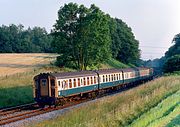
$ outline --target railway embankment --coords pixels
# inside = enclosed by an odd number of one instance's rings
[[[165,76],[167,77],[162,77],[154,80],[145,84],[129,90],[121,92],[121,93],[114,96],[109,96],[84,106],[78,107],[65,113],[64,114],[50,120],[47,120],[37,124],[33,125],[37,127],[41,126],[45,126],[47,125],[51,127],[56,126],[80,127],[89,126],[99,127],[104,126],[125,126],[132,125],[137,121],[141,119],[146,118],[143,116],[154,110],[161,110],[159,109],[155,109],[162,106],[159,105],[167,105],[163,103],[167,103],[171,104],[171,106],[165,110],[163,110],[162,114],[167,113],[167,112],[171,114],[171,110],[175,103],[173,100],[173,103],[170,102],[172,97],[178,97],[180,88],[179,89],[180,83],[180,76]],[[171,117],[167,120],[171,121],[171,119],[175,119],[176,115],[170,115]],[[175,109],[177,110],[177,106],[179,106],[180,105],[176,105]],[[177,101],[177,98],[174,100]]]

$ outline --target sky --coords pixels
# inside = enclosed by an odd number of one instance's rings
[[[0,0],[0,25],[4,24],[5,25],[14,24],[19,25],[17,24],[22,24],[26,27],[24,28],[38,26],[45,27],[48,32],[52,29],[56,21],[57,17],[57,13],[60,7],[67,3],[72,2],[80,4],[84,4],[88,8],[92,3],[99,7],[103,11],[109,14],[114,17],[121,19],[128,24],[129,27],[131,27],[136,39],[139,41],[140,45],[141,54],[141,58],[144,60],[159,58],[164,55],[164,54],[172,44],[172,40],[174,36],[180,32],[180,0],[117,0],[115,1],[105,0],[61,0],[5,0]]]

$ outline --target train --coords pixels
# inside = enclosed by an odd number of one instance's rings
[[[151,68],[139,67],[137,68],[115,69],[94,70],[84,71],[69,72],[55,73],[41,73],[37,75],[33,78],[34,82],[33,89],[34,100],[39,104],[39,106],[43,107],[46,105],[62,105],[68,101],[76,100],[81,98],[84,97],[95,97],[100,93],[104,93],[102,92],[107,91],[115,89],[119,89],[124,86],[129,85],[131,85],[146,81],[153,79],[153,69]]]

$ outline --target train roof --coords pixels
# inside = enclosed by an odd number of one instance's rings
[[[82,77],[91,76],[95,76],[98,74],[96,72],[92,71],[80,71],[76,72],[69,72],[57,73],[53,73],[49,74],[57,78],[58,79],[72,78],[73,76],[73,78],[76,77]]]
[[[117,69],[108,69],[100,70],[96,71],[100,74],[104,74],[113,73],[128,72],[139,71],[140,70],[149,69],[147,68],[138,67],[136,68],[131,68]]]
[[[54,73],[50,73],[50,75],[57,78],[58,79],[72,78],[76,77],[80,77],[93,76],[97,76],[97,73],[101,75],[104,74],[119,73],[123,72],[121,71],[125,72],[129,72],[141,70],[147,69],[149,68],[144,68],[140,67],[138,68],[134,68],[118,69],[106,69],[102,70],[90,71],[84,71],[70,72]]]

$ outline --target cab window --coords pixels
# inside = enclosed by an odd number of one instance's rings
[[[42,79],[41,82],[42,82],[42,86],[46,86],[47,82],[46,79]]]

